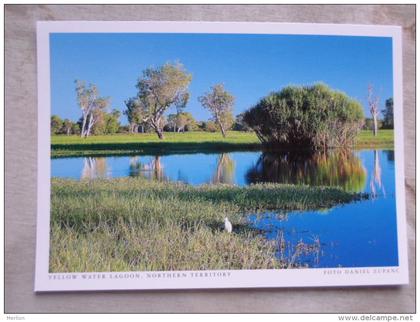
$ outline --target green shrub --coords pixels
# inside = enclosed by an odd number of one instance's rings
[[[306,148],[316,149],[329,147],[348,146],[352,145],[363,124],[364,118],[363,110],[359,102],[350,98],[344,93],[330,89],[327,85],[317,84],[313,86],[289,86],[278,92],[274,92],[261,100],[244,114],[244,120],[256,133],[261,142],[271,147]]]

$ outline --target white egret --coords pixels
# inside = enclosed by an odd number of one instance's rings
[[[232,224],[227,217],[225,217],[224,226],[225,230],[229,233],[233,232],[232,231]]]

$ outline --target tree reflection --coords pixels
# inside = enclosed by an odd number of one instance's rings
[[[394,150],[386,150],[384,151],[387,156],[387,160],[391,162],[394,162],[395,160]]]
[[[370,185],[372,197],[375,198],[377,197],[380,190],[385,197],[385,189],[382,182],[382,171],[380,163],[379,152],[378,150],[374,150],[374,157],[373,170],[371,176]]]
[[[81,177],[83,178],[81,179],[89,179],[104,178],[108,177],[108,169],[107,162],[105,157],[88,157],[84,158],[84,164]]]
[[[165,179],[164,173],[164,169],[163,165],[161,161],[161,157],[159,156],[155,156],[155,159],[152,161],[151,166],[153,175],[153,179],[161,181]]]
[[[346,150],[329,150],[331,151],[313,153],[305,152],[262,153],[257,163],[248,170],[246,177],[248,183],[269,182],[273,182],[287,184],[303,184],[315,186],[337,186],[342,188],[347,191],[356,192],[362,191],[366,182],[366,171],[363,166],[361,160],[351,152]]]
[[[164,173],[164,169],[163,165],[161,161],[161,156],[156,155],[151,161],[143,163],[138,155],[130,158],[129,169],[129,176],[136,177],[140,176],[146,178],[150,180],[157,180],[161,181],[166,180]]]
[[[138,156],[133,156],[135,157],[131,157],[129,161],[129,176],[132,177],[136,177],[140,176],[145,177],[144,174],[144,170],[145,164],[142,163],[140,157]]]
[[[235,162],[231,159],[229,154],[225,153],[221,153],[219,157],[216,169],[212,179],[212,183],[215,184],[233,184],[234,182]]]

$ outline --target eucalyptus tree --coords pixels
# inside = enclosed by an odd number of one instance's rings
[[[187,112],[179,112],[181,113],[173,114],[169,114],[167,118],[167,121],[165,129],[166,131],[179,132],[191,131],[197,128],[197,123],[191,113]]]
[[[368,87],[368,103],[371,115],[372,115],[373,123],[372,131],[374,136],[377,136],[378,129],[378,125],[379,105],[379,97],[374,94],[374,92],[373,85],[369,84]]]
[[[116,134],[120,126],[120,120],[119,122],[120,114],[121,114],[119,110],[113,109],[110,113],[106,113],[108,112],[102,110],[97,112],[96,122],[92,129],[92,133],[96,135],[111,134]]]
[[[94,125],[97,121],[101,111],[105,110],[109,104],[109,98],[100,97],[99,92],[96,85],[92,84],[86,85],[85,81],[76,80],[76,89],[77,101],[80,107],[82,112],[81,133],[81,137],[86,137],[90,135]]]
[[[178,113],[176,119],[177,132],[185,132],[186,126],[189,124],[190,120],[189,115],[186,113]]]
[[[107,134],[112,134],[117,133],[121,125],[120,123],[120,119],[121,113],[119,110],[115,109],[114,109],[110,112],[112,113],[108,113],[106,119],[106,130]]]
[[[166,130],[172,131],[175,132],[177,131],[177,114],[169,114],[167,118]]]
[[[176,121],[177,131],[180,132],[190,131],[194,129],[196,126],[196,121],[192,115],[192,114],[187,112],[177,113]]]
[[[59,134],[62,128],[63,124],[63,120],[57,115],[52,115],[51,118],[50,122],[51,128],[51,133],[54,134]]]
[[[216,84],[211,88],[210,92],[206,92],[202,97],[201,95],[198,99],[199,101],[205,109],[209,110],[215,123],[218,125],[223,136],[226,137],[226,131],[233,123],[233,108],[235,100],[234,96],[224,89],[223,84]]]
[[[64,119],[63,124],[63,128],[62,126],[63,131],[66,135],[70,135],[72,131],[74,124],[71,120],[67,119]]]
[[[178,63],[167,63],[162,66],[155,68],[148,68],[143,71],[143,75],[137,82],[138,93],[137,98],[139,107],[143,116],[142,121],[151,126],[161,140],[164,138],[163,132],[164,122],[164,113],[171,107],[176,107],[178,111],[182,110],[186,105],[189,99],[188,87],[192,79],[192,75],[187,72],[182,64]]]
[[[143,119],[145,116],[145,110],[142,106],[138,98],[137,97],[134,97],[130,98],[124,102],[127,108],[123,113],[126,115],[129,123],[129,132],[132,133],[137,133],[140,125],[141,127],[144,122],[143,123]]]

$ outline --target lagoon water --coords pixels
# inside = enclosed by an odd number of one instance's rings
[[[52,176],[76,179],[111,178],[115,177],[140,176],[153,180],[179,181],[194,185],[207,184],[233,184],[241,186],[261,182],[270,182],[332,186],[338,186],[348,191],[370,193],[371,199],[339,206],[320,211],[286,212],[281,210],[260,214],[250,214],[247,219],[249,224],[278,245],[278,256],[291,258],[296,257],[296,261],[309,267],[347,267],[392,266],[398,265],[396,218],[394,150],[360,150],[347,153],[334,151],[326,155],[306,155],[291,153],[276,154],[256,152],[233,152],[217,154],[207,154],[201,153],[191,154],[94,157],[60,158],[52,159]],[[307,245],[300,253],[296,254],[296,245],[302,242]]]

